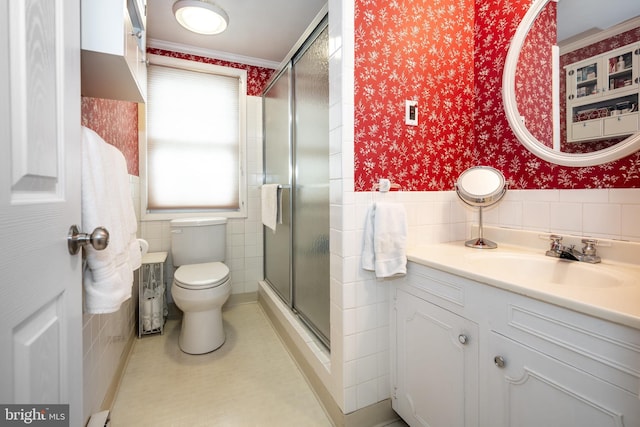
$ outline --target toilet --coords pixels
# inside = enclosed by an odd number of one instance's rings
[[[189,219],[178,219],[170,221],[171,237],[171,253],[175,270],[171,293],[174,302],[183,312],[182,324],[178,342],[181,351],[191,354],[203,354],[216,350],[225,342],[221,308],[229,297],[231,289],[231,281],[228,268],[224,263],[226,247],[226,218],[191,218]]]

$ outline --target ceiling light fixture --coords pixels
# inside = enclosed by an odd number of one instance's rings
[[[219,7],[206,1],[200,0],[177,0],[173,6],[173,12],[178,22],[185,28],[196,33],[208,35],[218,34],[224,31],[227,27],[229,18],[225,11]]]

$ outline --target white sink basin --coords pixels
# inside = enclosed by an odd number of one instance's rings
[[[519,254],[487,251],[487,252],[467,255],[466,260],[473,271],[479,274],[489,276],[512,283],[521,283],[536,287],[554,285],[598,288],[624,286],[634,282],[629,275],[614,270],[603,264],[590,264],[582,262],[570,261],[541,255]]]

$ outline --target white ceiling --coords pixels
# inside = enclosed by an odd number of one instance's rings
[[[245,63],[251,65],[277,67],[286,57],[310,24],[326,4],[326,0],[208,0],[225,10],[229,17],[229,25],[226,31],[217,35],[204,36],[189,32],[178,24],[172,13],[172,6],[175,0],[147,0],[147,44],[152,47],[167,48],[176,51],[190,51],[197,54],[211,54],[220,59]]]
[[[197,35],[186,30],[179,25],[172,14],[172,6],[175,0],[147,0],[147,42],[149,46],[212,56],[220,59],[267,67],[276,68],[282,62],[313,20],[326,5],[326,0],[210,0],[225,10],[229,17],[229,27],[223,34],[209,36]],[[595,28],[604,29],[633,17],[640,15],[640,0],[558,0],[558,40],[560,41]]]
[[[558,41],[562,41],[582,33],[597,29],[604,30],[622,22],[640,15],[640,0],[559,0],[557,9],[558,27]]]

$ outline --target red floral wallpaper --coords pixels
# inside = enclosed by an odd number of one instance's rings
[[[355,152],[354,167],[356,191],[368,191],[379,178],[386,177],[399,184],[405,190],[424,191],[433,190],[453,190],[453,184],[461,172],[469,166],[483,164],[498,168],[504,173],[512,189],[640,188],[640,152],[617,161],[594,167],[573,168],[554,165],[538,158],[522,147],[510,129],[504,113],[501,92],[503,66],[512,36],[533,0],[458,0],[445,2],[441,0],[355,0],[355,93]],[[404,99],[417,99],[419,106],[419,127],[404,125]]]
[[[147,51],[150,54],[160,55],[182,59],[234,68],[243,69],[247,71],[247,95],[252,96],[261,96],[262,92],[275,70],[266,68],[231,62],[184,53],[176,52],[153,48],[148,48]]]
[[[475,163],[473,111],[474,106],[473,73],[474,0],[447,1],[419,0],[355,0],[355,85],[354,89],[355,153],[355,191],[369,191],[380,178],[388,178],[401,185],[403,190],[449,190],[460,173]],[[405,100],[415,100],[418,104],[418,126],[409,126],[404,123]]]
[[[127,162],[128,173],[139,177],[138,132],[138,103],[96,98],[82,97],[82,116],[81,121],[82,125],[93,130],[107,142],[116,147],[123,153]]]
[[[527,128],[536,139],[549,147],[553,148],[553,98],[551,89],[553,76],[552,46],[556,45],[557,35],[557,3],[552,1],[541,12],[536,19],[526,38],[521,51],[516,72],[516,100],[520,114],[524,117]]]

